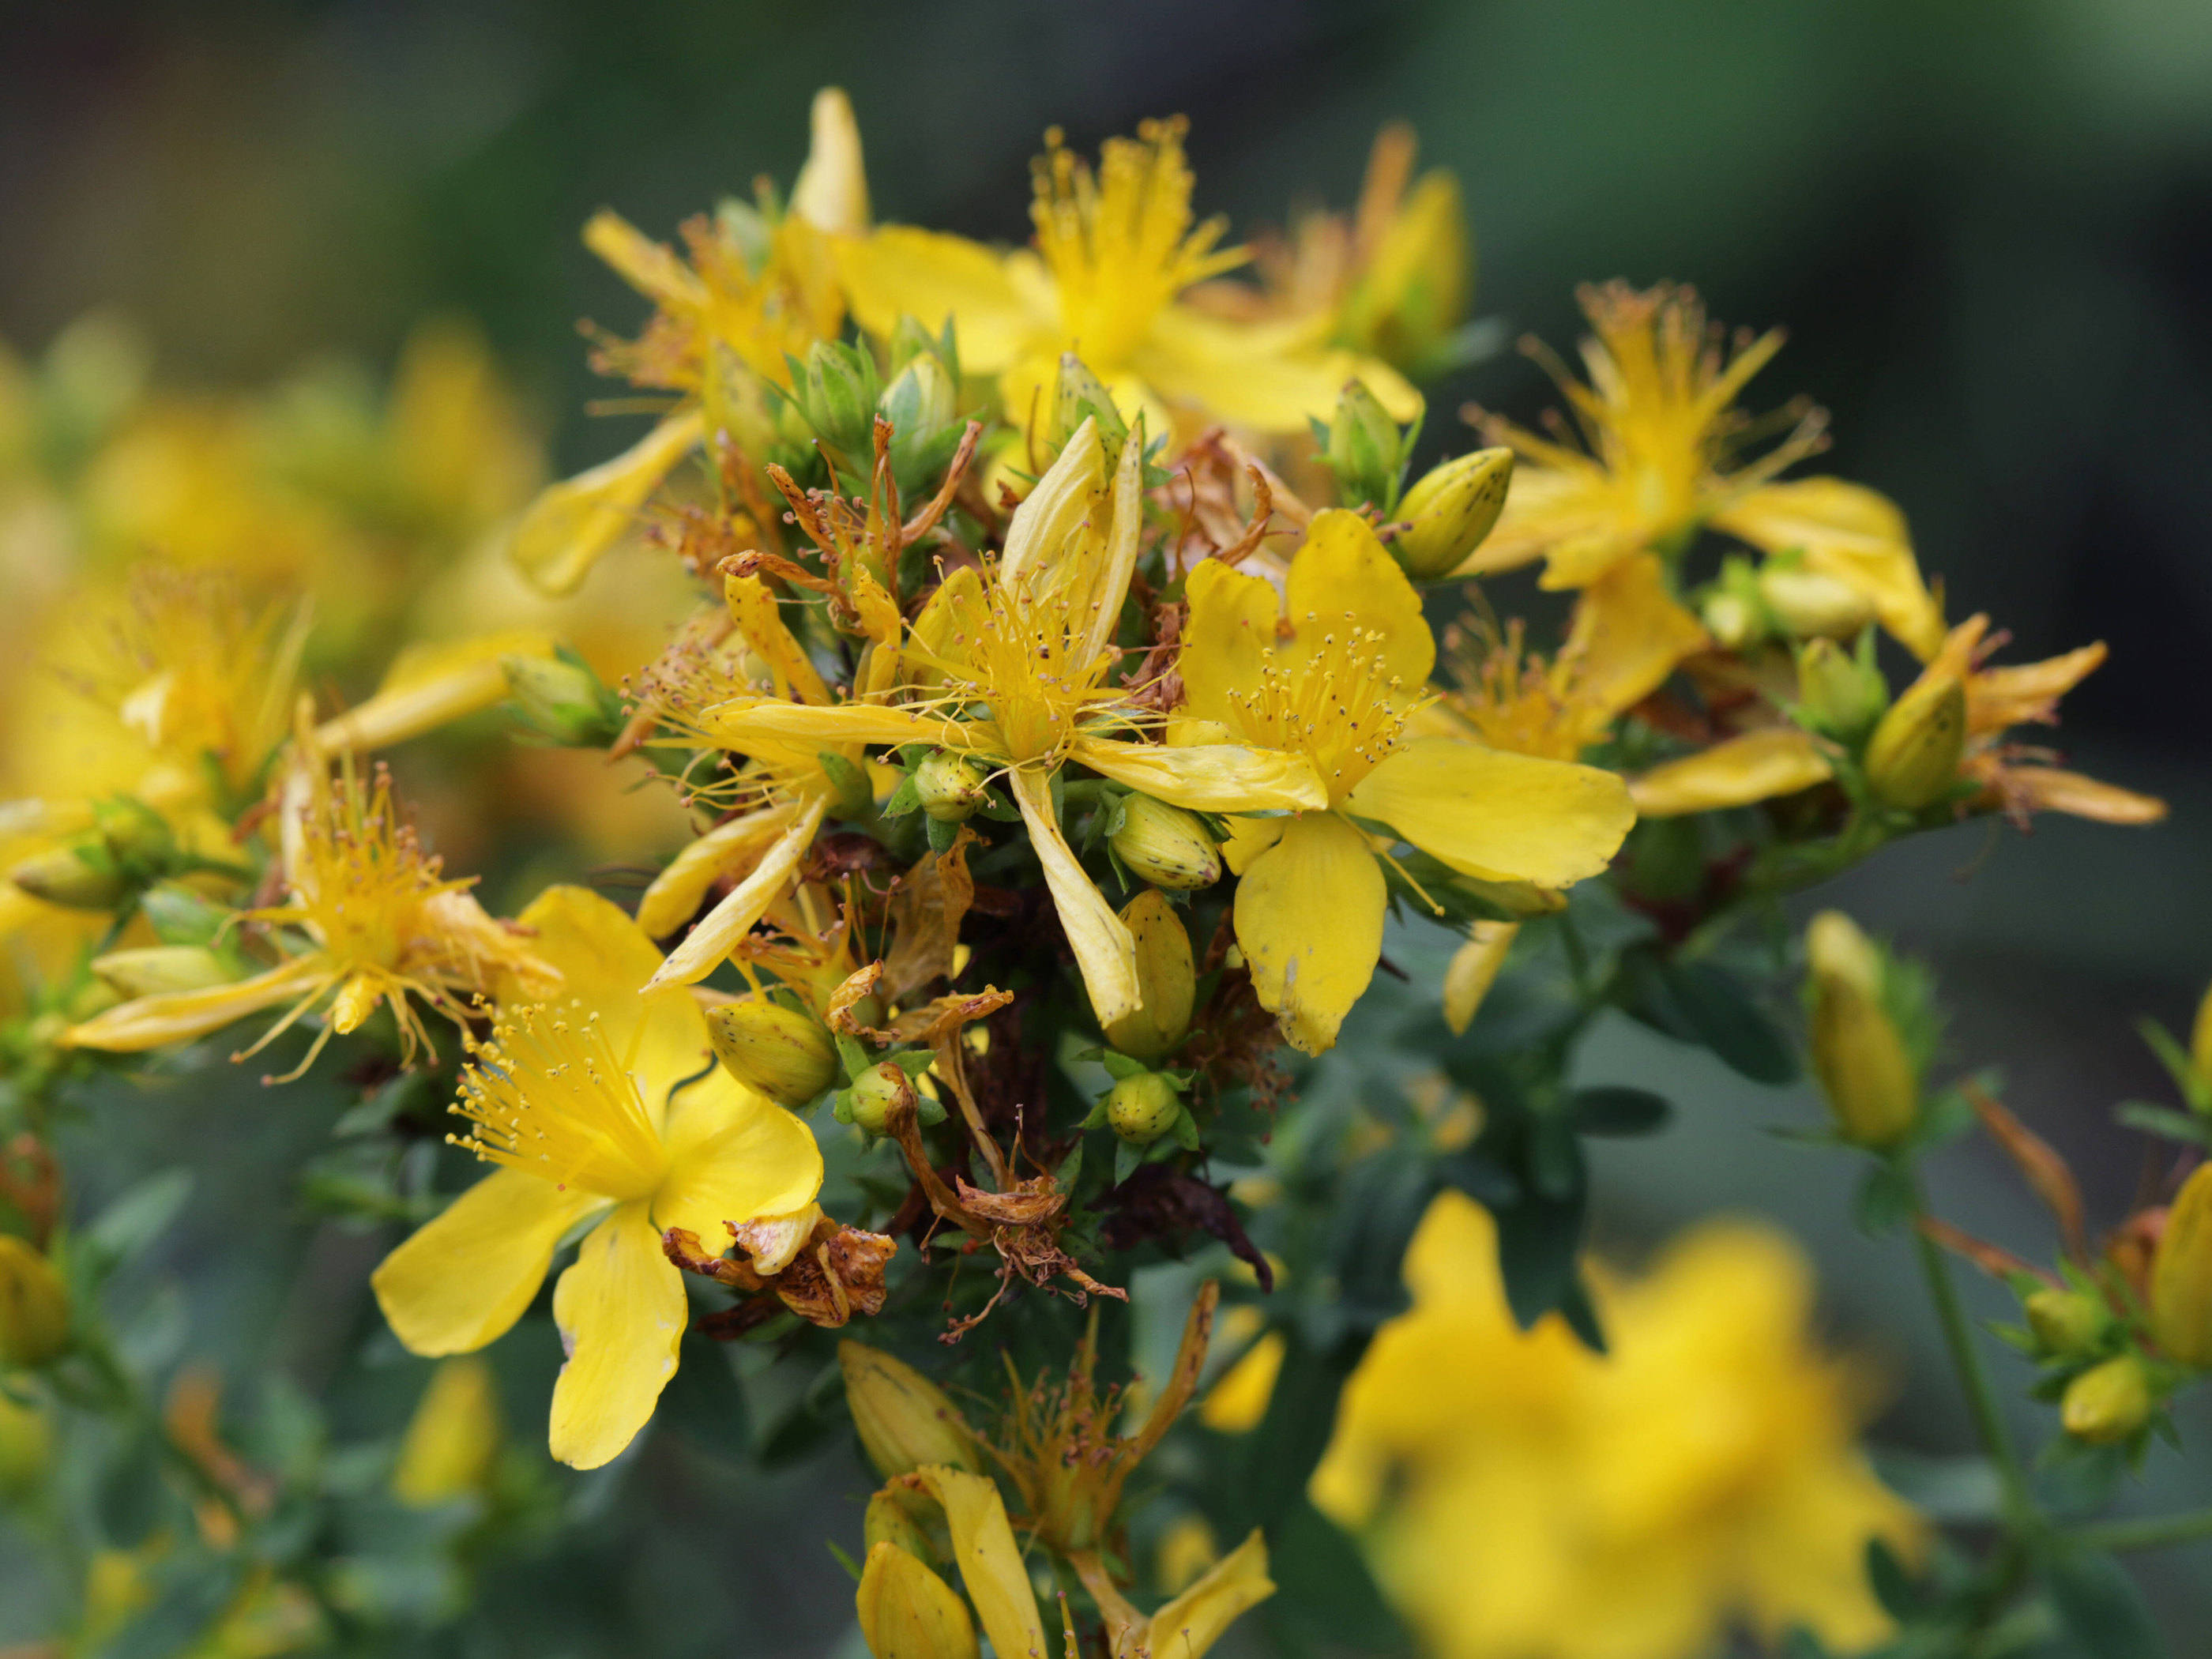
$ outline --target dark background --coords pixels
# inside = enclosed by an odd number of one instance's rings
[[[576,241],[588,211],[613,205],[654,234],[763,172],[789,180],[817,84],[848,87],[862,120],[878,214],[1011,240],[1026,234],[1027,160],[1052,122],[1084,147],[1152,113],[1188,112],[1201,211],[1227,211],[1239,230],[1280,219],[1298,191],[1349,204],[1376,126],[1402,116],[1465,186],[1482,258],[1478,311],[1568,346],[1576,283],[1692,280],[1730,324],[1790,325],[1791,345],[1753,388],[1759,406],[1809,392],[1834,414],[1833,468],[1893,495],[1958,615],[1989,609],[2028,659],[2103,637],[2113,659],[2072,700],[2060,741],[2086,769],[2173,799],[2172,822],[2148,831],[2047,822],[2028,839],[1966,829],[1893,854],[1834,896],[1937,963],[1954,1010],[1952,1057],[2004,1065],[2014,1107],[2081,1163],[2099,1221],[2114,1221],[2138,1188],[2142,1145],[2106,1123],[2113,1101],[2170,1094],[2131,1028],[2142,1012],[2183,1030],[2212,966],[2212,9],[2196,0],[1745,3],[1555,0],[1542,5],[1134,0],[1128,4],[582,3],[226,3],[40,7],[0,24],[0,337],[30,352],[88,307],[117,304],[148,324],[171,382],[250,385],[332,350],[383,365],[425,311],[475,316],[544,414],[563,466],[609,454],[627,430],[587,419],[579,316],[628,329],[641,308]],[[1888,1343],[1903,1392],[1889,1437],[1940,1448],[1963,1427],[1887,1249],[1850,1234],[1845,1175],[1754,1132],[1806,1112],[1624,1029],[1593,1045],[1591,1072],[1653,1082],[1701,1110],[1603,1166],[1599,1227],[1623,1249],[1716,1204],[1768,1210],[1815,1245],[1844,1334]],[[639,1559],[629,1606],[687,1653],[739,1607],[784,1610],[755,1630],[778,1651],[809,1652],[842,1615],[796,1616],[776,1577],[814,1560],[789,1538],[763,1580],[683,1598],[686,1571],[727,1557],[687,1528],[684,1559]],[[1966,1224],[2039,1252],[2044,1233],[2001,1166],[1972,1147],[1940,1166],[1938,1199]],[[1536,370],[1508,355],[1437,392],[1433,434],[1467,395],[1526,417],[1548,398]],[[2212,1549],[2157,1557],[2146,1569],[2178,1629],[2195,1620]],[[2203,1500],[2207,1472],[2167,1463],[2141,1501]],[[760,1500],[817,1534],[821,1492]]]

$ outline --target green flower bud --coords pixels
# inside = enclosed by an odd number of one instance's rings
[[[1869,656],[1861,659],[1853,655],[1830,638],[1812,638],[1799,649],[1797,662],[1800,702],[1807,715],[1826,732],[1847,743],[1857,740],[1878,720],[1887,702],[1887,685]]]
[[[2075,1376],[2069,1384],[2061,1401],[2061,1422],[2066,1431],[2076,1438],[2096,1445],[2128,1440],[2147,1423],[2153,1407],[2148,1376],[2138,1357],[2130,1352],[2105,1362]]]
[[[1832,909],[1815,915],[1807,932],[1811,1058],[1814,1069],[1844,1138],[1864,1147],[1892,1146],[1911,1129],[1918,1114],[1917,1073],[1898,1030],[1881,999],[1885,969],[1878,950],[1847,916]]]
[[[111,858],[119,870],[143,879],[163,872],[177,858],[178,851],[173,832],[164,817],[143,803],[127,797],[96,804],[94,819]]]
[[[1927,674],[1899,696],[1878,722],[1865,750],[1863,763],[1869,786],[1876,799],[1887,805],[1911,811],[1920,811],[1944,795],[1954,784],[1966,747],[1966,701],[1963,684],[1954,674]]]
[[[802,373],[793,374],[793,396],[811,428],[825,444],[854,459],[872,454],[872,428],[880,388],[873,358],[861,347],[838,341],[820,341],[811,349]]]
[[[236,912],[182,884],[165,881],[149,889],[140,897],[140,909],[164,945],[211,946],[225,937]]]
[[[915,1091],[905,1072],[898,1065],[886,1061],[873,1066],[854,1080],[847,1096],[852,1121],[872,1135],[884,1136],[888,1131],[890,1115],[895,1106],[915,1102]]]
[[[0,1235],[0,1364],[15,1369],[41,1366],[63,1352],[68,1345],[70,1316],[66,1290],[48,1259],[25,1240],[13,1235]]]
[[[1114,852],[1129,872],[1158,887],[1189,890],[1209,887],[1220,878],[1222,865],[1218,846],[1196,815],[1143,794],[1131,794],[1121,802],[1120,823],[1109,838]]]
[[[939,356],[927,353],[915,356],[885,390],[878,400],[878,411],[892,426],[890,451],[894,471],[902,477],[915,477],[939,470],[948,461],[961,434],[957,424],[957,387]]]
[[[1056,455],[1086,418],[1096,420],[1098,437],[1109,455],[1117,454],[1127,439],[1128,427],[1105,385],[1072,352],[1063,354],[1060,361],[1046,437],[1050,448]]]
[[[1158,1073],[1142,1072],[1117,1081],[1106,1097],[1108,1121],[1114,1132],[1124,1140],[1137,1146],[1146,1146],[1168,1131],[1182,1109],[1181,1097],[1170,1079]]]
[[[566,651],[556,657],[511,654],[500,659],[513,705],[526,723],[544,737],[563,746],[599,747],[611,743],[623,723],[619,701],[580,659]]]
[[[1388,514],[1396,504],[1405,458],[1405,434],[1364,383],[1354,379],[1342,388],[1322,455],[1335,476],[1344,506],[1373,505]]]
[[[1794,635],[1802,638],[1817,636],[1847,638],[1855,635],[1875,617],[1872,599],[1862,590],[1835,577],[1799,566],[1769,563],[1760,570],[1757,579],[1759,592],[1775,617]]]
[[[2047,1355],[2069,1358],[2091,1351],[2106,1327],[2106,1311],[2096,1297],[2081,1291],[2045,1289],[2030,1293],[2023,1306],[2032,1334]]]
[[[2154,1263],[2150,1294],[2150,1326],[2160,1348],[2168,1358],[2198,1370],[2212,1370],[2212,1164],[2200,1164],[2185,1183],[2169,1212]]]
[[[238,976],[222,956],[203,946],[162,945],[112,951],[91,961],[92,972],[121,998],[130,999],[167,993],[200,989],[228,982]]]
[[[9,872],[9,878],[21,890],[45,902],[71,908],[94,911],[112,910],[125,898],[130,886],[102,842],[88,842],[74,846],[54,848],[20,863]]]
[[[1387,545],[1408,576],[1417,581],[1441,580],[1451,575],[1485,540],[1497,522],[1508,496],[1514,465],[1513,451],[1501,447],[1475,451],[1447,462],[1429,471],[1409,489],[1395,508],[1395,518],[1406,526]]]
[[[0,1498],[20,1498],[32,1492],[46,1473],[52,1452],[52,1428],[47,1411],[39,1406],[21,1404],[0,1392]]]
[[[1171,1051],[1187,1034],[1193,1009],[1196,974],[1188,933],[1173,907],[1158,889],[1148,887],[1121,911],[1121,920],[1130,928],[1136,947],[1136,975],[1142,1006],[1105,1027],[1107,1039],[1116,1050],[1141,1060],[1155,1061]]]
[[[1740,594],[1724,591],[1715,592],[1704,602],[1701,617],[1709,634],[1723,649],[1740,652],[1759,640],[1765,630],[1757,608]]]
[[[706,1017],[711,1044],[724,1067],[741,1082],[783,1105],[795,1109],[811,1102],[837,1080],[838,1063],[835,1042],[827,1030],[811,1017],[764,998],[754,998],[708,1009]]]
[[[966,820],[983,804],[988,790],[988,769],[972,759],[950,750],[939,750],[924,757],[915,771],[915,786],[923,812],[936,821],[951,823]]]
[[[981,1472],[973,1432],[943,1391],[912,1367],[885,1352],[854,1340],[839,1343],[839,1361],[854,1425],[869,1461],[887,1480],[931,1465],[944,1465],[970,1473]]]

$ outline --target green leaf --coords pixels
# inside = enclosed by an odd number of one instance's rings
[[[1649,1091],[1625,1085],[1599,1085],[1575,1091],[1568,1099],[1567,1112],[1575,1129],[1582,1134],[1624,1137],[1640,1136],[1656,1133],[1666,1126],[1673,1112],[1667,1099]]]
[[[1920,1606],[1919,1594],[1896,1553],[1886,1540],[1877,1536],[1868,1539],[1865,1549],[1865,1568],[1869,1586],[1884,1610],[1900,1624],[1909,1623]]]
[[[1700,1042],[1733,1070],[1753,1080],[1780,1087],[1797,1080],[1800,1070],[1795,1052],[1779,1030],[1754,1001],[1739,977],[1709,963],[1674,963],[1665,967],[1667,986],[1685,1021]]]
[[[177,1169],[158,1172],[135,1183],[104,1210],[83,1237],[107,1266],[118,1266],[147,1247],[170,1224],[190,1195],[194,1178],[189,1170]]]
[[[902,817],[920,810],[921,800],[914,774],[908,773],[879,809],[880,816],[886,817]]]
[[[1133,1175],[1144,1160],[1146,1148],[1117,1138],[1112,1186],[1119,1187]]]
[[[2113,1114],[2118,1123],[2157,1136],[2197,1146],[2212,1146],[2212,1121],[2191,1113],[2133,1099],[2118,1104]]]
[[[1896,1231],[1912,1215],[1916,1200],[1910,1179],[1899,1169],[1890,1164],[1878,1164],[1869,1168],[1855,1196],[1854,1217],[1860,1228],[1872,1237],[1885,1237]]]
[[[1528,1149],[1527,1164],[1533,1187],[1545,1200],[1565,1200],[1580,1194],[1586,1175],[1581,1148],[1571,1121],[1555,1113],[1547,1113],[1533,1121]]]
[[[2166,1651],[2139,1588],[2115,1559],[2100,1552],[2063,1553],[2047,1563],[2045,1576],[2051,1601],[2063,1626],[2088,1659],[2161,1659]]]
[[[1269,1572],[1279,1589],[1261,1607],[1266,1623],[1289,1628],[1297,1645],[1281,1644],[1281,1652],[1304,1651],[1316,1637],[1327,1643],[1331,1652],[1397,1655],[1409,1650],[1408,1637],[1376,1587],[1354,1541],[1300,1496],[1268,1526]]]
[[[926,817],[923,821],[927,842],[932,852],[939,855],[949,853],[956,840],[960,826],[957,823]]]
[[[1524,1329],[1559,1306],[1578,1281],[1577,1257],[1581,1241],[1583,1195],[1579,1190],[1567,1200],[1548,1200],[1532,1194],[1496,1212],[1499,1265],[1509,1304],[1517,1324]]]

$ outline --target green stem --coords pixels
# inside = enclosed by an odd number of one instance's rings
[[[2070,1540],[2088,1548],[2115,1552],[2161,1547],[2212,1538],[2212,1508],[2173,1515],[2106,1522],[2074,1528],[2068,1535]]]
[[[2004,1516],[2008,1528],[2015,1531],[2037,1529],[2041,1524],[2028,1482],[1977,1346],[1947,1261],[1940,1247],[1915,1224],[1914,1240],[1929,1294],[1984,1449],[1996,1469],[2002,1491]],[[1915,1222],[1927,1212],[1924,1200],[1916,1180],[1911,1183]]]

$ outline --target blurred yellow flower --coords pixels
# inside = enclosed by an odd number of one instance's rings
[[[1710,1221],[1676,1240],[1644,1277],[1598,1276],[1595,1296],[1611,1351],[1602,1358],[1582,1347],[1555,1316],[1524,1334],[1515,1328],[1497,1274],[1495,1230],[1486,1211],[1449,1191],[1437,1199],[1417,1233],[1405,1267],[1415,1307],[1384,1328],[1346,1391],[1333,1443],[1313,1479],[1314,1501],[1343,1525],[1363,1529],[1379,1580],[1443,1659],[1686,1659],[1710,1652],[1732,1626],[1747,1625],[1767,1640],[1801,1625],[1838,1650],[1857,1650],[1890,1628],[1863,1577],[1865,1544],[1876,1535],[1909,1553],[1919,1535],[1916,1517],[1873,1476],[1854,1441],[1869,1389],[1856,1368],[1821,1354],[1808,1340],[1814,1285],[1796,1247],[1764,1224]]]

